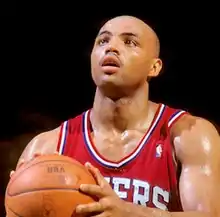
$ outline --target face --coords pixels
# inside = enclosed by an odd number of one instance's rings
[[[101,29],[95,41],[91,56],[91,67],[93,80],[98,87],[112,86],[117,87],[133,87],[138,85],[143,82],[146,82],[148,76],[156,76],[159,72],[158,64],[160,60],[155,55],[155,35],[149,27],[140,20],[129,17],[118,17],[107,22]]]

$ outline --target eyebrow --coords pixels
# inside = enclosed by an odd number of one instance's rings
[[[119,35],[124,36],[128,36],[137,37],[138,39],[138,35],[134,33],[130,32],[124,32]],[[106,34],[112,36],[113,35],[110,31],[104,30],[106,31],[102,31],[97,35],[100,36],[104,34]]]

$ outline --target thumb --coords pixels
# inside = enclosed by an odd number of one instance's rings
[[[24,159],[20,159],[17,165],[16,170],[20,168],[25,162],[25,160]]]
[[[15,172],[13,169],[10,173],[10,179],[12,176]]]

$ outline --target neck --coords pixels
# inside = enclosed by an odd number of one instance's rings
[[[91,120],[93,127],[97,128],[101,127],[107,130],[113,130],[119,132],[124,132],[125,130],[134,129],[143,125],[148,115],[148,106],[149,108],[148,94],[149,90],[147,81],[145,84],[140,86],[132,95],[123,97],[115,101],[105,96],[99,88],[96,89],[95,97],[93,106],[91,114]]]

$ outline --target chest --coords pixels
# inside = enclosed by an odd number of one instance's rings
[[[91,133],[91,141],[94,145],[95,146],[97,151],[105,158],[111,161],[118,161],[125,157],[134,151],[139,145],[144,137],[146,133],[146,132],[139,130],[128,130],[122,133],[108,132],[102,133],[104,132],[95,132]]]
[[[136,131],[130,131],[120,135],[111,133],[95,132],[89,132],[86,128],[83,132],[75,131],[67,136],[65,146],[64,154],[74,158],[83,164],[89,162],[99,169],[102,174],[112,187],[119,197],[128,201],[150,207],[155,207],[166,210],[169,203],[171,189],[176,189],[176,176],[170,148],[169,137],[164,137],[159,127],[154,130],[153,129],[146,132]]]

